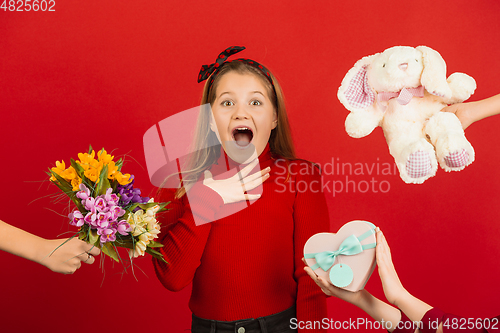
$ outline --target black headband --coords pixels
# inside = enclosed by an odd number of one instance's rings
[[[269,72],[267,68],[255,61],[250,59],[241,58],[229,61],[226,61],[228,57],[245,49],[245,47],[235,46],[231,46],[219,54],[214,64],[208,65],[202,65],[198,78],[198,83],[208,79],[212,74],[209,84],[211,86],[217,73],[224,64],[233,61],[239,61],[244,62],[260,70],[267,78],[273,87],[274,90],[274,85],[271,77]]]

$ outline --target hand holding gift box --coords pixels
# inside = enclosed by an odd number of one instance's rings
[[[350,291],[357,291],[363,289],[372,273],[376,265],[375,254],[376,241],[375,234],[375,225],[369,222],[363,221],[351,221],[342,226],[337,233],[319,233],[311,237],[306,243],[304,247],[304,257],[306,262],[316,274],[337,287]]]

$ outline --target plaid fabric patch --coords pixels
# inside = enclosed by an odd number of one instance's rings
[[[428,175],[431,170],[431,166],[429,154],[428,152],[420,151],[416,151],[410,155],[408,160],[406,163],[406,170],[409,177],[414,178],[418,178]]]
[[[464,150],[451,153],[444,157],[445,162],[448,167],[462,167],[466,165],[469,159],[469,155],[465,149]]]
[[[366,67],[365,65],[351,80],[349,85],[345,92],[345,96],[347,100],[352,107],[359,108],[366,108],[373,104],[375,100],[375,93],[371,89],[368,83],[368,79]]]
[[[424,96],[424,86],[420,86],[416,88],[404,88],[399,92],[382,92],[377,95],[378,101],[387,101],[393,98],[397,98],[398,103],[401,105],[407,105],[415,95],[415,97],[420,97],[420,98]]]

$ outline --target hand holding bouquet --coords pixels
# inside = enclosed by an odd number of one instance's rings
[[[109,155],[103,148],[97,154],[97,159],[95,159],[95,151],[90,147],[88,153],[79,153],[77,161],[71,159],[70,166],[66,169],[64,162],[56,161],[56,166],[49,170],[50,180],[60,188],[73,202],[76,206],[75,210],[69,214],[70,224],[79,227],[79,238],[101,249],[103,253],[119,262],[119,255],[116,251],[116,247],[128,248],[130,257],[143,256],[146,252],[161,260],[165,261],[160,253],[153,249],[164,245],[154,241],[160,232],[160,225],[156,219],[157,213],[164,210],[167,203],[156,203],[148,197],[141,197],[139,189],[133,187],[134,176],[121,173],[123,162],[120,158],[117,162],[113,161],[114,156]]]

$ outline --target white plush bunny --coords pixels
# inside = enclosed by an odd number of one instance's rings
[[[474,92],[476,85],[474,78],[462,73],[455,73],[446,78],[446,65],[439,53],[428,47],[422,46],[416,47],[396,46],[374,55],[365,57],[358,61],[346,75],[338,92],[338,97],[342,104],[350,111],[345,123],[346,130],[349,135],[356,138],[367,136],[378,126],[382,127],[392,156],[394,157],[402,179],[407,183],[422,183],[427,179],[435,175],[438,162],[445,171],[459,171],[474,161],[474,150],[465,137],[461,124],[455,114],[440,111],[444,106],[467,100]]]

